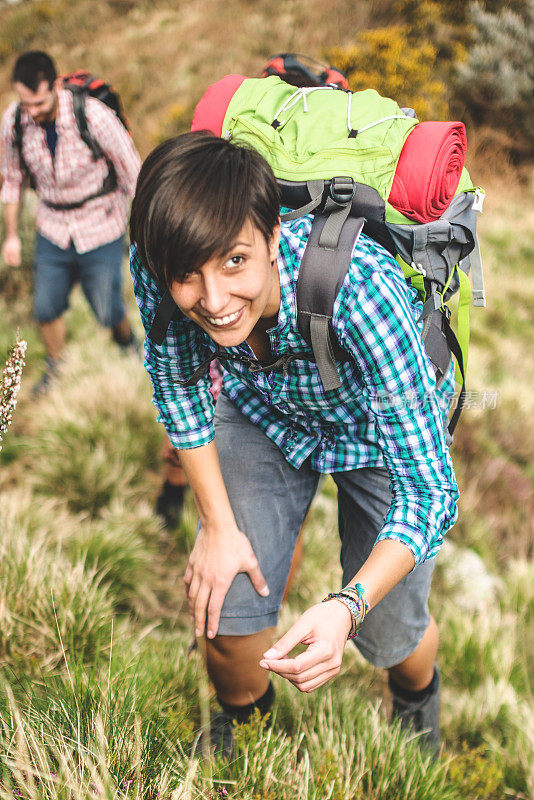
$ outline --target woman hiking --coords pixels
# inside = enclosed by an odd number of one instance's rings
[[[341,387],[325,392],[310,349],[296,327],[295,285],[311,224],[311,216],[280,224],[278,187],[270,167],[258,153],[206,133],[188,133],[159,145],[147,158],[140,172],[131,218],[131,273],[145,331],[145,363],[153,384],[155,405],[190,482],[200,516],[197,536],[184,577],[196,636],[206,636],[207,669],[222,709],[212,729],[215,745],[231,753],[233,724],[247,720],[255,708],[266,714],[274,699],[271,671],[289,680],[302,692],[311,692],[338,674],[348,637],[371,664],[388,670],[395,716],[418,731],[435,753],[439,748],[439,677],[436,665],[438,630],[427,608],[434,561],[444,535],[456,520],[458,491],[445,437],[446,413],[454,387],[452,371],[437,390],[432,366],[425,352],[418,323],[422,306],[391,254],[363,233],[354,246],[350,268],[335,301],[332,332],[348,358],[338,364]],[[274,645],[273,636],[297,534],[313,498],[321,475],[327,473],[337,482],[343,584],[317,600]],[[210,392],[209,363],[215,356],[225,365],[223,388],[215,406]],[[177,305],[170,324],[155,344],[156,311],[164,297]],[[308,648],[294,659],[288,655],[299,642]]]

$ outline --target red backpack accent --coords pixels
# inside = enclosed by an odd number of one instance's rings
[[[114,112],[128,132],[131,133],[130,127],[128,121],[123,112],[122,105],[119,94],[113,88],[110,84],[86,70],[79,69],[71,72],[60,75],[64,88],[80,92],[86,96],[90,96],[102,102],[110,108]]]
[[[196,106],[190,131],[208,130],[218,136],[222,136],[222,127],[228,106],[237,89],[241,86],[246,77],[241,75],[228,75],[209,86]]]
[[[319,86],[334,85],[343,90],[348,90],[348,84],[346,76],[339,70],[329,65],[307,56],[293,53],[283,53],[272,56],[264,67],[260,77],[278,76],[287,83],[300,87],[305,86]]]

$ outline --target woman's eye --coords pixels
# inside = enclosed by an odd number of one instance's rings
[[[244,257],[242,256],[237,255],[228,259],[225,265],[225,266],[232,267],[237,267],[241,265],[244,261]]]

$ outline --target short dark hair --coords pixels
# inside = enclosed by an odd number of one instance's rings
[[[142,165],[132,206],[130,222],[130,239],[136,244],[141,261],[150,271],[161,286],[169,288],[174,281],[179,281],[214,256],[227,254],[243,226],[250,220],[268,242],[279,220],[279,195],[277,183],[270,166],[256,150],[238,146],[207,131],[187,133],[164,142],[153,150]]]
[[[27,51],[18,57],[13,69],[12,78],[13,83],[18,82],[22,83],[33,92],[36,92],[40,83],[45,79],[48,83],[50,89],[57,78],[57,71],[54,63],[48,54],[42,51]]]

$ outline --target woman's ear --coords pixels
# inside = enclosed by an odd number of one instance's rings
[[[271,262],[276,260],[278,255],[279,250],[280,234],[280,223],[279,221],[273,230],[271,237],[269,241],[269,254]]]

